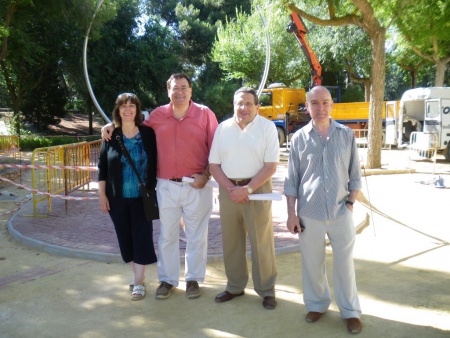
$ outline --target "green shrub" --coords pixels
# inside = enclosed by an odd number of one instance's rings
[[[30,135],[26,136],[20,136],[20,147],[22,151],[32,151],[37,148],[56,146],[82,142],[86,141],[86,142],[98,140],[101,138],[99,135],[87,136],[67,136],[61,137],[37,136]]]

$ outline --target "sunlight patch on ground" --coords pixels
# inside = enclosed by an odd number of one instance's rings
[[[0,120],[0,135],[9,135],[9,133],[8,128],[3,120]]]
[[[93,298],[88,301],[84,302],[81,306],[86,309],[94,309],[101,305],[103,306],[106,305],[111,305],[113,302],[111,298],[103,297],[95,297],[97,298]]]
[[[448,312],[429,309],[427,309],[422,306],[412,307],[371,299],[365,294],[364,309],[364,315],[368,315],[392,321],[400,322],[418,326],[429,326],[443,330],[450,330],[450,317]],[[447,317],[449,320],[442,320]]]
[[[214,329],[203,329],[202,331],[204,332],[205,336],[210,337],[215,337],[234,338],[238,338],[242,337],[243,338],[243,336],[237,335],[222,331]]]

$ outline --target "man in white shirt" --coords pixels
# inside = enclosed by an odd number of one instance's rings
[[[237,90],[234,96],[234,116],[220,124],[216,131],[210,153],[209,160],[209,168],[212,175],[219,184],[219,191],[220,213],[222,228],[224,262],[227,278],[227,285],[225,291],[216,296],[215,302],[226,302],[238,296],[243,296],[249,277],[246,256],[246,233],[248,233],[251,245],[252,261],[252,276],[255,291],[263,298],[263,306],[267,309],[275,309],[277,303],[275,297],[275,283],[277,275],[274,242],[271,201],[257,201],[249,200],[249,195],[253,193],[272,193],[272,182],[271,177],[275,173],[279,157],[278,137],[275,125],[270,121],[258,115],[259,104],[257,95],[254,89],[245,87]]]

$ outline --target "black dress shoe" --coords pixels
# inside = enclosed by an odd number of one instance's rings
[[[245,293],[243,290],[242,292],[237,294],[233,294],[227,291],[224,291],[215,297],[215,301],[220,303],[232,300],[233,298],[244,295]]]
[[[275,309],[277,305],[277,301],[276,301],[275,297],[271,296],[265,296],[263,302],[263,307],[266,309]]]

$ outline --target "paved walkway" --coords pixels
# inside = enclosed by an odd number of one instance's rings
[[[9,223],[8,227],[11,234],[17,241],[32,248],[54,254],[72,257],[97,260],[107,262],[122,262],[116,236],[112,222],[108,214],[104,214],[98,209],[97,200],[79,201],[69,201],[53,198],[50,213],[47,201],[39,202],[37,206],[38,217],[33,217],[33,206],[31,201],[14,216]],[[273,201],[273,217],[276,254],[298,250],[298,238],[287,231],[285,223],[287,218],[285,197],[282,201]],[[222,257],[222,241],[217,192],[215,188],[214,195],[213,213],[210,219],[209,227],[208,260],[211,261]],[[407,151],[397,151],[395,156],[393,151],[385,152],[383,169],[366,171],[365,175],[415,172],[415,168],[408,168]],[[282,151],[281,161],[273,178],[274,191],[282,193],[284,179],[286,171],[288,151]],[[357,204],[354,210],[356,227],[363,228],[367,223],[367,209]],[[80,190],[71,194],[71,196],[84,197],[92,197],[97,196],[97,183],[92,183],[84,190]],[[180,226],[180,259],[184,258],[185,246],[184,233]],[[156,250],[159,234],[159,221],[154,221],[154,240]],[[431,164],[428,159],[423,165],[429,168]]]
[[[48,209],[48,203],[44,201],[38,203],[37,210],[39,217],[30,217],[33,213],[33,206],[30,202],[14,216],[9,225],[10,232],[15,239],[21,243],[39,250],[59,255],[110,262],[122,262],[116,236],[112,222],[108,214],[104,214],[98,209],[97,200],[77,201],[68,201],[66,208],[64,200],[53,198],[52,205],[52,213]],[[298,238],[287,231],[285,223],[287,218],[285,197],[280,201],[273,201],[273,215],[276,253],[298,251]],[[208,255],[208,261],[222,258],[222,240],[217,189],[215,189],[213,211],[209,224]],[[279,165],[273,180],[274,190],[281,193],[283,188],[284,177],[286,170],[286,163]],[[73,192],[71,196],[87,197],[86,196],[97,196],[97,183],[91,183],[88,190]],[[186,245],[183,231],[180,226],[180,259],[183,259]],[[156,250],[160,229],[160,221],[154,221],[154,240]],[[365,216],[358,213],[358,225],[362,223]]]

